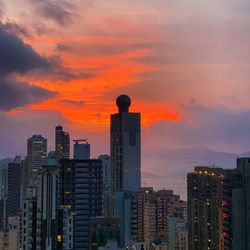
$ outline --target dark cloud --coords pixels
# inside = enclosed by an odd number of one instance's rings
[[[37,13],[44,17],[52,20],[55,22],[60,25],[67,25],[73,23],[77,15],[74,11],[76,6],[72,3],[68,1],[64,0],[42,0],[44,1],[36,0],[31,0],[32,3],[37,11]]]
[[[79,73],[74,73],[60,65],[63,64],[62,63],[59,57],[55,57],[47,58],[40,55],[30,46],[24,43],[16,34],[28,36],[28,32],[25,28],[14,23],[0,23],[0,76],[4,77],[9,74],[15,73],[20,74],[26,74],[28,73],[39,78],[45,78],[49,77],[55,81],[69,81],[75,79],[88,79],[94,76],[90,73],[81,72]]]
[[[8,111],[14,108],[21,107],[30,104],[37,103],[46,99],[54,97],[56,93],[40,87],[33,85],[30,84],[26,82],[19,82],[15,80],[7,79],[0,79],[0,89],[1,87],[0,96],[0,110],[4,111]]]
[[[71,100],[63,99],[65,100],[61,100],[59,101],[65,104],[76,105],[80,105],[81,106],[85,105],[85,102],[81,100]]]
[[[72,49],[72,47],[71,46],[67,44],[59,43],[60,44],[56,44],[56,49],[59,51],[71,51]]]
[[[62,81],[60,80],[66,81],[70,81],[76,79],[88,79],[93,77],[94,75],[91,73],[82,73],[84,72],[78,73],[73,73],[67,70],[62,68],[62,69],[55,70],[53,76],[52,74],[52,79],[56,80],[57,81]]]
[[[10,33],[14,34],[18,36],[29,37],[31,37],[31,35],[27,28],[23,25],[17,24],[19,23],[11,22],[7,21],[9,22],[1,23],[0,22],[0,27],[4,30]]]
[[[47,79],[51,80],[56,83],[67,82],[74,80],[81,79],[89,79],[95,76],[94,75],[94,74],[86,72],[87,73],[82,72],[78,73],[73,72],[73,70],[70,70],[66,68],[64,68],[58,64],[56,65],[55,63],[55,66],[50,68],[51,69],[41,69],[33,70],[29,75],[38,79]]]
[[[0,26],[0,76],[4,76],[8,74],[15,73],[24,74],[36,68],[48,68],[51,66],[47,58],[41,56],[30,46],[26,44],[18,37],[14,34],[5,30],[4,27]]]
[[[46,58],[41,56],[30,46],[24,43],[17,35],[23,34],[27,36],[28,34],[25,28],[23,28],[17,24],[8,22],[6,23],[0,23],[0,89],[1,87],[0,96],[0,110],[4,111],[8,111],[14,108],[22,107],[26,105],[37,103],[46,99],[54,97],[56,93],[35,85],[22,81],[17,80],[18,78],[18,74],[26,74],[31,71],[36,69],[51,70],[53,63]]]

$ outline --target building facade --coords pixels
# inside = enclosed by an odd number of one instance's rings
[[[65,159],[61,161],[60,168],[60,175],[59,184],[60,190],[59,199],[60,207],[68,210],[66,215],[64,214],[63,220],[67,220],[67,215],[71,216],[73,214],[72,230],[73,232],[73,242],[74,246],[70,246],[75,250],[89,250],[89,237],[90,217],[102,216],[102,164],[100,160],[69,160]],[[61,230],[61,239],[65,238],[68,232]]]
[[[188,250],[201,250],[210,249],[219,250],[224,248],[223,243],[223,233],[222,226],[223,222],[222,213],[222,185],[223,169],[219,168],[212,168],[204,166],[196,167],[195,166],[195,170],[187,175],[188,199],[188,233],[189,243]]]
[[[35,172],[38,172],[42,165],[46,162],[47,154],[47,139],[45,138],[41,135],[33,135],[32,137],[27,140],[27,159],[31,169]]]
[[[55,127],[55,156],[58,161],[61,159],[69,159],[70,157],[70,138],[69,133],[64,131],[62,126],[60,125]]]
[[[111,127],[110,130],[111,153],[111,157],[113,185],[113,192],[126,191],[139,192],[141,185],[141,142],[140,119],[140,113],[133,113],[129,112],[131,101],[129,97],[125,95],[122,95],[117,98],[116,102],[118,109],[118,113],[111,115],[110,123]]]

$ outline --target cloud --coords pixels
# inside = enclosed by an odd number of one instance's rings
[[[32,47],[26,44],[16,35],[21,33],[25,35],[27,31],[17,24],[8,22],[6,23],[0,23],[0,89],[1,87],[0,96],[0,111],[8,111],[12,109],[36,103],[54,97],[57,93],[27,82],[18,80],[18,74],[24,75],[33,70],[38,69],[49,70],[52,66],[48,59],[39,55]]]
[[[214,149],[233,152],[247,151],[250,147],[250,143],[247,136],[250,132],[250,110],[234,110],[221,106],[210,107],[192,101],[187,105],[182,105],[182,110],[184,118],[180,121],[176,122],[162,122],[156,123],[147,131],[145,140],[146,145],[150,145],[149,141],[153,144],[164,147],[191,147],[202,146]]]
[[[59,64],[54,64],[54,67],[52,67],[48,69],[36,69],[29,73],[29,76],[31,76],[35,78],[36,79],[46,79],[51,80],[56,83],[67,82],[74,80],[80,79],[85,80],[94,77],[94,74],[86,72],[82,72],[78,73],[73,71],[75,70],[65,68]]]
[[[65,100],[60,100],[61,103],[73,105],[78,105],[82,106],[85,105],[85,102],[81,100],[71,100],[63,99]]]
[[[47,58],[41,56],[30,46],[26,44],[17,36],[11,32],[7,32],[4,27],[0,26],[0,76],[5,76],[8,74],[15,73],[24,74],[36,68],[48,68],[51,66]]]
[[[12,34],[15,34],[16,36],[31,37],[31,35],[27,28],[23,25],[18,24],[18,23],[8,21],[3,23],[0,22],[0,27],[4,30]]]
[[[0,1],[0,20],[3,16],[5,11],[5,6],[3,1],[1,0]]]
[[[76,6],[72,3],[68,1],[64,0],[42,0],[44,1],[36,0],[31,0],[32,3],[36,10],[38,14],[53,21],[58,24],[63,26],[66,25],[73,23],[77,15],[74,11],[75,7]]]
[[[50,91],[46,89],[39,87],[35,85],[32,85],[26,82],[19,82],[15,80],[7,79],[0,79],[0,89],[1,87],[0,96],[0,110],[4,111],[8,111],[14,108],[25,106],[25,105],[37,103],[42,101],[53,97],[56,95],[56,92]]]
[[[59,43],[57,44],[56,45],[56,49],[59,51],[71,51],[72,50],[72,46],[71,46],[67,44]]]

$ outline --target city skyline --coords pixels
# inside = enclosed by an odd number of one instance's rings
[[[131,98],[126,95],[119,95],[116,100],[118,112],[110,115],[110,155],[101,155],[96,159],[90,158],[90,145],[86,139],[73,140],[74,144],[74,158],[70,157],[70,134],[60,125],[55,127],[54,133],[55,144],[54,151],[50,151],[47,156],[47,139],[40,135],[34,135],[27,139],[27,157],[23,160],[18,156],[11,160],[0,161],[0,183],[1,187],[0,200],[0,246],[6,246],[6,249],[73,249],[79,250],[128,249],[155,250],[159,248],[164,249],[188,249],[192,250],[211,249],[248,249],[250,240],[248,236],[249,228],[249,197],[250,157],[238,157],[233,169],[219,168],[207,166],[195,166],[192,172],[187,172],[187,201],[170,189],[165,188],[157,190],[152,187],[141,184],[141,160],[140,113],[130,112]]]
[[[207,0],[197,3],[191,0],[181,1],[172,1],[128,0],[123,2],[94,0],[78,0],[72,1],[0,0],[0,82],[1,86],[0,99],[0,158],[15,156],[25,152],[24,140],[34,134],[41,134],[49,139],[49,148],[54,148],[53,135],[53,127],[60,124],[75,138],[87,137],[93,146],[92,154],[96,157],[103,152],[108,153],[110,148],[105,144],[98,141],[109,141],[109,114],[114,112],[113,101],[119,94],[128,94],[134,101],[132,112],[140,111],[142,115],[142,170],[152,179],[144,181],[151,185],[159,185],[164,186],[164,182],[184,185],[183,179],[192,166],[189,162],[194,162],[212,165],[219,164],[223,167],[234,166],[230,155],[222,163],[214,161],[209,152],[204,149],[205,160],[195,156],[200,146],[216,151],[239,154],[250,150],[250,141],[245,134],[249,134],[250,114],[248,93],[249,47],[249,30],[250,18],[248,14],[249,4],[246,0],[212,2]],[[182,162],[171,162],[166,159],[165,153],[177,148],[192,148],[194,157],[186,157]],[[157,177],[159,173],[167,178],[161,180]],[[176,150],[178,155],[182,155],[182,150]],[[17,64],[12,64],[14,57]],[[14,51],[9,54],[4,51]]]

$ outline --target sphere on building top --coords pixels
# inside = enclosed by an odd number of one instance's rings
[[[118,96],[116,100],[116,104],[118,107],[119,112],[128,112],[129,110],[129,108],[131,104],[131,100],[129,96],[125,95],[121,95],[119,96]]]

